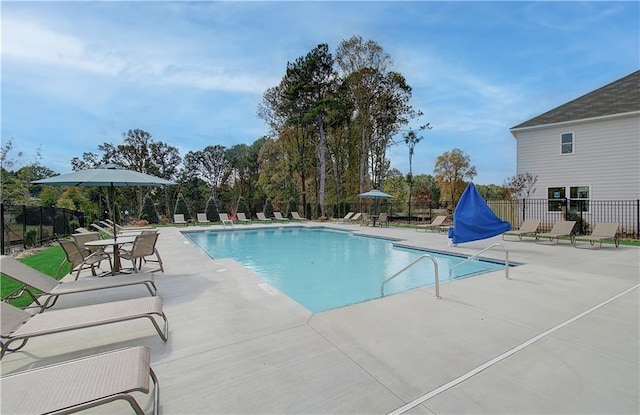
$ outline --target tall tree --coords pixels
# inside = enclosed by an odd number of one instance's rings
[[[456,148],[450,152],[446,152],[436,158],[434,172],[442,193],[451,200],[453,206],[455,206],[459,198],[462,194],[466,186],[465,179],[472,180],[477,175],[475,167],[471,165],[469,155]]]
[[[406,80],[400,73],[393,71],[394,63],[390,56],[375,42],[371,40],[364,42],[361,37],[355,36],[340,43],[336,53],[336,60],[341,78],[346,85],[346,90],[354,109],[353,118],[357,119],[360,141],[359,191],[364,191],[369,178],[372,182],[372,186],[379,188],[383,186],[386,173],[390,167],[390,163],[386,156],[392,137],[404,126],[408,124],[409,119],[422,115],[419,111],[415,111],[409,103],[412,91]]]
[[[210,191],[210,195],[218,202],[218,197],[217,193],[229,176],[225,147],[220,145],[206,146],[203,150],[187,153],[184,160],[184,169],[189,175],[203,179],[209,185]]]

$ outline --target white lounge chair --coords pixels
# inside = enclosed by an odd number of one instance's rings
[[[508,231],[502,234],[502,239],[505,240],[505,236],[509,235],[510,236],[517,236],[520,241],[523,236],[530,236],[535,237],[537,233],[538,228],[540,224],[540,220],[536,219],[526,219],[522,224],[518,230]]]
[[[208,224],[212,223],[208,220],[206,213],[197,213],[196,218],[196,223],[199,224]]]
[[[275,211],[273,212],[275,220],[283,221],[287,221],[290,219],[283,217],[281,212],[277,212]]]
[[[361,212],[357,212],[352,216],[344,223],[348,223],[359,222],[361,221],[362,214]]]
[[[588,241],[591,247],[599,250],[602,246],[602,242],[606,240],[610,240],[614,242],[615,248],[619,247],[619,240],[617,236],[617,232],[619,227],[619,223],[611,222],[601,222],[596,224],[591,234],[589,235],[576,236],[574,239],[574,246],[577,248],[583,248],[578,245],[578,241]],[[595,248],[595,242],[599,242],[598,248]]]
[[[245,213],[241,212],[237,212],[236,214],[237,220],[240,222],[249,223],[252,221],[246,217]]]
[[[422,229],[426,232],[427,231],[434,231],[432,230],[440,231],[440,227],[444,225],[443,224],[447,218],[447,216],[445,215],[436,216],[430,224],[422,225],[417,225],[416,227],[416,231],[418,231]]]
[[[558,244],[560,238],[570,237],[569,238],[572,244],[573,242],[573,230],[577,221],[570,221],[560,220],[554,224],[550,232],[536,234],[536,241],[537,243],[544,239],[549,239],[550,243],[555,240],[555,244]]]
[[[341,219],[337,221],[340,223],[345,223],[349,222],[350,218],[354,215],[354,212],[349,212]]]
[[[0,328],[0,360],[8,350],[12,352],[22,349],[30,338],[45,335],[98,326],[142,318],[147,318],[151,321],[162,340],[167,342],[168,334],[168,321],[163,311],[163,302],[161,296],[154,296],[113,302],[63,309],[46,311],[35,315],[4,302],[0,302],[0,312],[2,316],[2,324]],[[154,317],[158,316],[164,321],[162,329]],[[10,347],[13,342],[20,342],[18,346]]]
[[[8,296],[4,300],[20,297],[23,293],[31,297],[36,307],[39,307],[41,311],[55,304],[60,295],[79,293],[90,291],[143,284],[152,296],[157,295],[157,289],[154,282],[154,276],[149,273],[141,273],[134,275],[119,275],[106,278],[88,278],[75,281],[61,282],[42,273],[8,256],[2,255],[0,259],[0,264],[3,274],[23,284],[21,288]]]
[[[174,214],[174,224],[179,225],[183,225],[188,226],[188,222],[185,219],[185,218],[184,214]]]
[[[259,221],[271,221],[271,219],[266,217],[264,213],[265,212],[257,212],[256,214]]]
[[[298,212],[292,210],[291,215],[293,219],[293,220],[300,221],[306,221],[307,219],[300,216]]]
[[[32,369],[3,376],[0,380],[0,388],[2,392],[2,409],[4,413],[18,414],[71,413],[92,408],[122,399],[127,400],[136,414],[144,414],[143,409],[131,393],[136,391],[148,394],[150,390],[150,378],[154,386],[153,407],[153,414],[157,415],[159,407],[159,387],[158,380],[150,365],[150,348],[137,346],[85,357],[56,364]]]
[[[224,229],[228,225],[230,225],[233,230],[234,226],[234,222],[228,217],[228,214],[224,213],[220,213],[219,215],[221,223],[222,223]]]

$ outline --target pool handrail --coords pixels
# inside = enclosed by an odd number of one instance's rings
[[[463,261],[457,264],[449,269],[449,278],[451,279],[455,278],[451,275],[455,269],[468,262],[475,259],[481,254],[496,246],[500,246],[504,250],[505,254],[505,279],[510,279],[509,274],[509,253],[506,247],[500,243],[495,243],[483,249],[477,253],[467,258]]]
[[[393,279],[420,261],[425,258],[430,258],[434,265],[435,274],[435,298],[439,299],[443,298],[439,295],[439,277],[438,264],[435,258],[428,254],[423,254],[404,268],[394,274],[383,281],[380,288],[381,297],[384,297],[384,287],[386,283]]]

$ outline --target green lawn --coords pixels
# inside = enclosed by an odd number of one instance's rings
[[[59,267],[65,258],[65,254],[60,245],[52,246],[25,258],[21,259],[21,262],[45,274],[55,278]],[[21,288],[21,284],[5,275],[0,275],[0,295],[3,299],[10,294]],[[25,307],[32,303],[29,296],[25,295],[11,301],[11,304],[20,307]],[[71,265],[67,263],[61,273],[60,278],[64,277],[71,269]]]

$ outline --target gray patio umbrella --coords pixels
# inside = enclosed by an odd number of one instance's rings
[[[34,181],[31,183],[46,185],[69,186],[98,186],[109,187],[112,204],[112,211],[114,227],[114,238],[117,232],[115,213],[115,187],[144,186],[153,186],[172,185],[176,183],[158,177],[126,169],[113,165],[107,165],[92,169],[88,169],[76,171],[71,173]]]
[[[378,199],[386,199],[393,198],[393,196],[376,189],[374,189],[367,192],[359,194],[358,195],[359,198]]]
[[[377,202],[381,199],[386,199],[393,198],[393,196],[376,189],[373,189],[369,191],[364,193],[358,194],[359,199],[374,199],[376,202],[376,212],[377,210]]]

